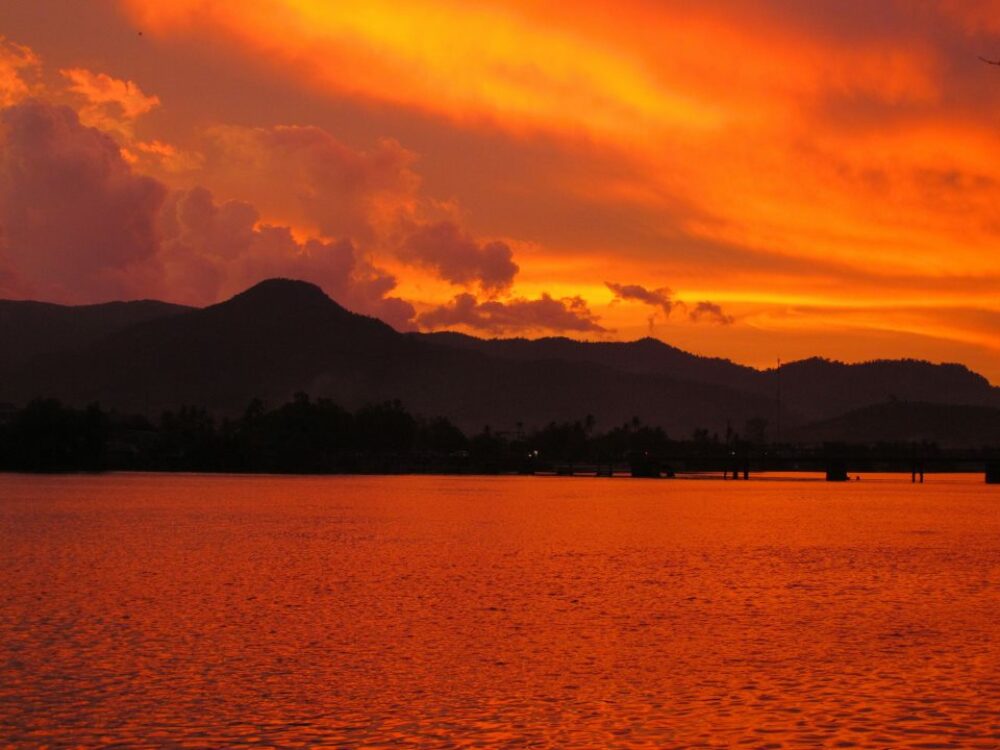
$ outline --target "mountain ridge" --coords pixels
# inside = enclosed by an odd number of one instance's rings
[[[130,301],[117,301],[88,305],[70,306],[30,300],[0,300],[0,351],[5,352],[8,363],[13,360],[22,361],[43,352],[86,345],[115,331],[143,321],[181,313],[195,308],[155,300],[146,299]]]
[[[854,365],[816,358],[783,365],[781,370],[760,370],[719,358],[701,357],[648,337],[634,342],[582,342],[562,337],[483,339],[452,332],[401,334],[379,320],[349,312],[312,283],[272,278],[205,309],[151,302],[131,310],[138,320],[114,324],[67,348],[65,336],[44,340],[51,327],[39,326],[36,350],[31,357],[18,352],[5,366],[0,401],[22,402],[34,396],[55,396],[74,404],[97,400],[114,408],[150,413],[184,403],[200,404],[222,414],[239,413],[253,397],[279,402],[300,390],[355,406],[364,402],[397,398],[419,413],[447,416],[468,430],[490,424],[500,429],[594,415],[605,427],[638,416],[680,435],[699,427],[717,431],[741,430],[748,419],[778,420],[776,397],[779,374],[782,392],[781,423],[789,427],[815,422],[893,398],[988,407],[1000,407],[1000,390],[963,365],[936,365],[917,360],[892,360]],[[17,339],[7,334],[17,306],[43,303],[0,303],[8,312],[8,327],[0,327],[0,351]],[[63,307],[57,315],[75,318],[79,308]],[[29,335],[30,320],[18,335]]]

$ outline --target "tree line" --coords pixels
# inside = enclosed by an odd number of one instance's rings
[[[351,411],[326,398],[314,399],[300,392],[291,401],[271,409],[255,399],[238,418],[217,418],[202,407],[186,406],[164,412],[158,420],[106,411],[96,404],[77,409],[50,398],[35,400],[0,421],[0,471],[76,471],[133,470],[227,472],[312,473],[443,471],[528,471],[558,463],[586,463],[626,461],[632,456],[663,452],[672,442],[662,427],[645,425],[638,418],[606,432],[597,432],[593,416],[528,430],[497,431],[487,426],[469,436],[444,417],[426,418],[412,414],[398,401],[370,404]],[[719,446],[719,438],[701,430],[692,440]]]
[[[850,455],[855,461],[899,463],[911,456],[942,457],[936,445],[771,446],[766,439],[766,420],[749,420],[740,434],[731,430],[722,436],[701,428],[686,438],[672,439],[662,427],[644,424],[638,416],[610,430],[598,431],[593,416],[526,429],[521,424],[511,431],[497,431],[487,426],[469,436],[444,417],[427,418],[412,414],[398,401],[370,404],[351,411],[332,401],[299,393],[291,401],[272,408],[255,399],[238,418],[218,418],[202,407],[186,406],[165,412],[156,420],[104,410],[96,404],[79,409],[52,399],[38,399],[17,410],[0,413],[0,471],[46,472],[123,470],[264,473],[431,473],[570,472],[576,467],[610,471],[611,466],[642,476],[670,475],[674,467],[697,471],[742,471],[752,462],[757,466],[797,468],[779,459],[781,453],[817,458]]]

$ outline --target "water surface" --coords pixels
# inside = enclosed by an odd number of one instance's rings
[[[924,486],[883,480],[834,485],[818,482],[635,481],[622,479],[405,477],[391,478],[308,478],[113,475],[89,477],[0,477],[0,747],[339,747],[779,748],[783,747],[1000,748],[1000,490],[973,478],[931,478]]]

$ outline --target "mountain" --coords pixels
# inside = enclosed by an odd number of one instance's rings
[[[78,309],[32,303],[0,303],[30,322],[0,328],[0,342],[9,353],[0,382],[0,400],[21,403],[35,396],[54,396],[76,405],[97,400],[106,406],[153,415],[182,404],[203,405],[220,414],[239,414],[254,397],[275,404],[302,390],[355,408],[367,402],[398,398],[416,413],[447,416],[464,429],[477,431],[485,425],[504,430],[593,415],[603,430],[637,417],[682,437],[701,427],[724,434],[728,425],[741,432],[748,419],[775,420],[778,381],[782,391],[782,426],[791,429],[895,398],[900,400],[1000,407],[1000,390],[964,367],[903,360],[851,366],[815,358],[764,372],[720,359],[698,357],[649,338],[629,343],[586,343],[563,338],[487,340],[451,333],[402,335],[378,320],[348,312],[311,283],[277,279],[261,283],[227,301],[199,310],[146,301]]]
[[[853,442],[863,435],[866,442],[904,443],[911,442],[931,442],[949,448],[978,448],[988,446],[1000,446],[1000,409],[977,406],[931,403],[891,401],[865,407],[832,419],[812,424],[795,430],[790,437],[799,441],[812,443],[833,442]]]
[[[1000,390],[983,377],[958,364],[937,365],[917,360],[884,360],[851,365],[818,358],[789,363],[776,370],[761,371],[723,359],[702,357],[688,353],[652,338],[646,338],[633,342],[582,342],[565,338],[521,339],[481,339],[456,333],[409,334],[454,347],[478,352],[497,358],[522,361],[553,360],[578,363],[590,363],[637,374],[662,375],[680,379],[723,386],[775,400],[780,389],[783,410],[796,424],[829,418],[854,409],[895,398],[900,400],[1000,407]]]
[[[192,308],[150,300],[130,302],[119,302],[82,306],[67,306],[31,301],[12,301],[0,300],[0,352],[5,353],[2,363],[8,365],[21,364],[40,354],[69,349],[82,348],[106,336],[135,324],[184,312]]]
[[[934,364],[916,360],[876,361],[850,365],[817,358],[786,364],[780,370],[782,400],[789,410],[809,420],[824,419],[869,405],[891,400],[962,405],[974,405],[1000,408],[1000,389],[991,385],[987,379],[959,364]],[[775,376],[771,370],[772,383]]]
[[[254,397],[280,397],[310,386],[315,379],[330,372],[348,373],[380,358],[386,342],[401,338],[393,329],[375,319],[354,315],[330,300],[318,287],[298,282],[275,280],[264,282],[223,303],[148,320],[117,331],[85,347],[70,351],[56,351],[35,358],[22,368],[13,385],[14,398],[48,394],[76,403],[98,401],[128,410],[155,411],[182,403],[204,405],[227,413],[242,408]]]
[[[614,426],[637,416],[684,436],[700,425],[724,431],[727,421],[739,426],[752,417],[773,412],[773,404],[761,397],[710,384],[672,378],[662,374],[625,372],[598,364],[582,362],[500,359],[483,353],[399,333],[379,321],[346,311],[310,283],[272,279],[218,305],[165,316],[128,327],[79,349],[45,353],[22,366],[3,384],[0,399],[19,403],[36,396],[55,396],[73,404],[94,401],[123,410],[153,413],[185,403],[205,405],[221,413],[238,413],[256,396],[272,403],[289,398],[297,389],[332,398],[351,408],[370,401],[400,398],[411,410],[430,415],[446,415],[465,429],[478,430],[488,423],[496,429],[512,429],[519,421],[529,426],[593,414],[602,426]]]
[[[764,394],[767,390],[767,376],[758,370],[723,359],[697,356],[649,337],[632,342],[584,342],[561,337],[553,337],[531,340],[522,338],[506,339],[481,339],[454,332],[439,332],[424,334],[411,334],[446,346],[479,352],[497,358],[521,361],[555,360],[574,363],[588,363],[626,372],[649,375],[667,375],[674,378],[718,385]]]

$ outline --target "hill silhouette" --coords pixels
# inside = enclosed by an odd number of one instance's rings
[[[71,351],[51,352],[23,366],[14,381],[15,397],[50,395],[75,403],[94,401],[144,413],[183,403],[198,404],[227,413],[244,407],[252,397],[280,397],[308,385],[321,375],[338,372],[344,377],[378,364],[386,343],[400,336],[381,321],[349,313],[309,283],[270,279],[222,303],[141,322],[115,332],[86,347]]]
[[[413,334],[447,346],[479,352],[493,357],[522,361],[555,360],[576,363],[588,363],[635,374],[654,375],[666,375],[677,379],[690,380],[760,393],[766,393],[768,377],[758,370],[723,359],[703,357],[689,353],[653,338],[648,337],[632,342],[582,342],[563,337],[550,337],[531,340],[523,338],[503,339],[481,339],[454,332],[438,332],[426,334]]]
[[[809,419],[823,419],[868,405],[889,401],[897,401],[1000,407],[1000,389],[992,386],[987,379],[959,364],[934,364],[917,360],[882,360],[850,365],[819,358],[812,358],[783,365],[780,374],[783,400],[791,411]]]
[[[575,419],[591,413],[604,428],[638,417],[647,423],[663,425],[673,436],[687,436],[697,427],[724,433],[728,425],[740,432],[749,419],[775,420],[777,375],[721,360],[696,356],[649,338],[629,343],[586,343],[563,338],[487,340],[456,334],[401,334],[376,319],[348,312],[311,283],[273,278],[226,301],[200,310],[157,303],[126,303],[95,323],[66,322],[96,316],[86,308],[60,308],[46,313],[60,325],[34,325],[34,338],[10,358],[0,390],[0,400],[23,404],[35,397],[57,397],[70,404],[99,403],[124,411],[152,414],[183,404],[198,404],[221,414],[238,414],[255,398],[279,404],[300,390],[332,399],[348,408],[398,398],[416,413],[449,417],[462,429],[477,431],[487,424],[501,430]],[[1000,406],[1000,390],[961,366],[907,361],[846,365],[816,359],[782,367],[783,423],[790,427],[828,418],[893,397],[912,401]],[[35,303],[11,302],[2,304],[27,320]],[[14,333],[0,342],[21,347]]]
[[[943,448],[979,448],[989,446],[1000,446],[1000,409],[968,405],[891,401],[861,408],[835,418],[804,426],[793,431],[790,437],[798,441],[809,443],[843,443],[855,441],[862,435],[868,443],[934,443]]]
[[[991,385],[987,379],[959,364],[934,364],[917,360],[886,360],[855,364],[846,364],[817,357],[783,365],[780,369],[758,370],[723,359],[697,356],[649,337],[633,342],[582,342],[561,337],[536,339],[481,339],[457,333],[410,334],[459,348],[480,352],[493,357],[520,361],[549,360],[596,364],[630,373],[658,375],[723,386],[775,400],[780,385],[783,408],[797,421],[826,419],[860,407],[893,399],[915,401],[1000,407],[1000,389]]]
[[[117,302],[73,307],[33,301],[12,301],[0,300],[0,352],[4,353],[4,364],[10,365],[23,363],[40,354],[69,349],[81,348],[106,336],[135,324],[180,313],[192,308],[151,300],[128,302]]]

